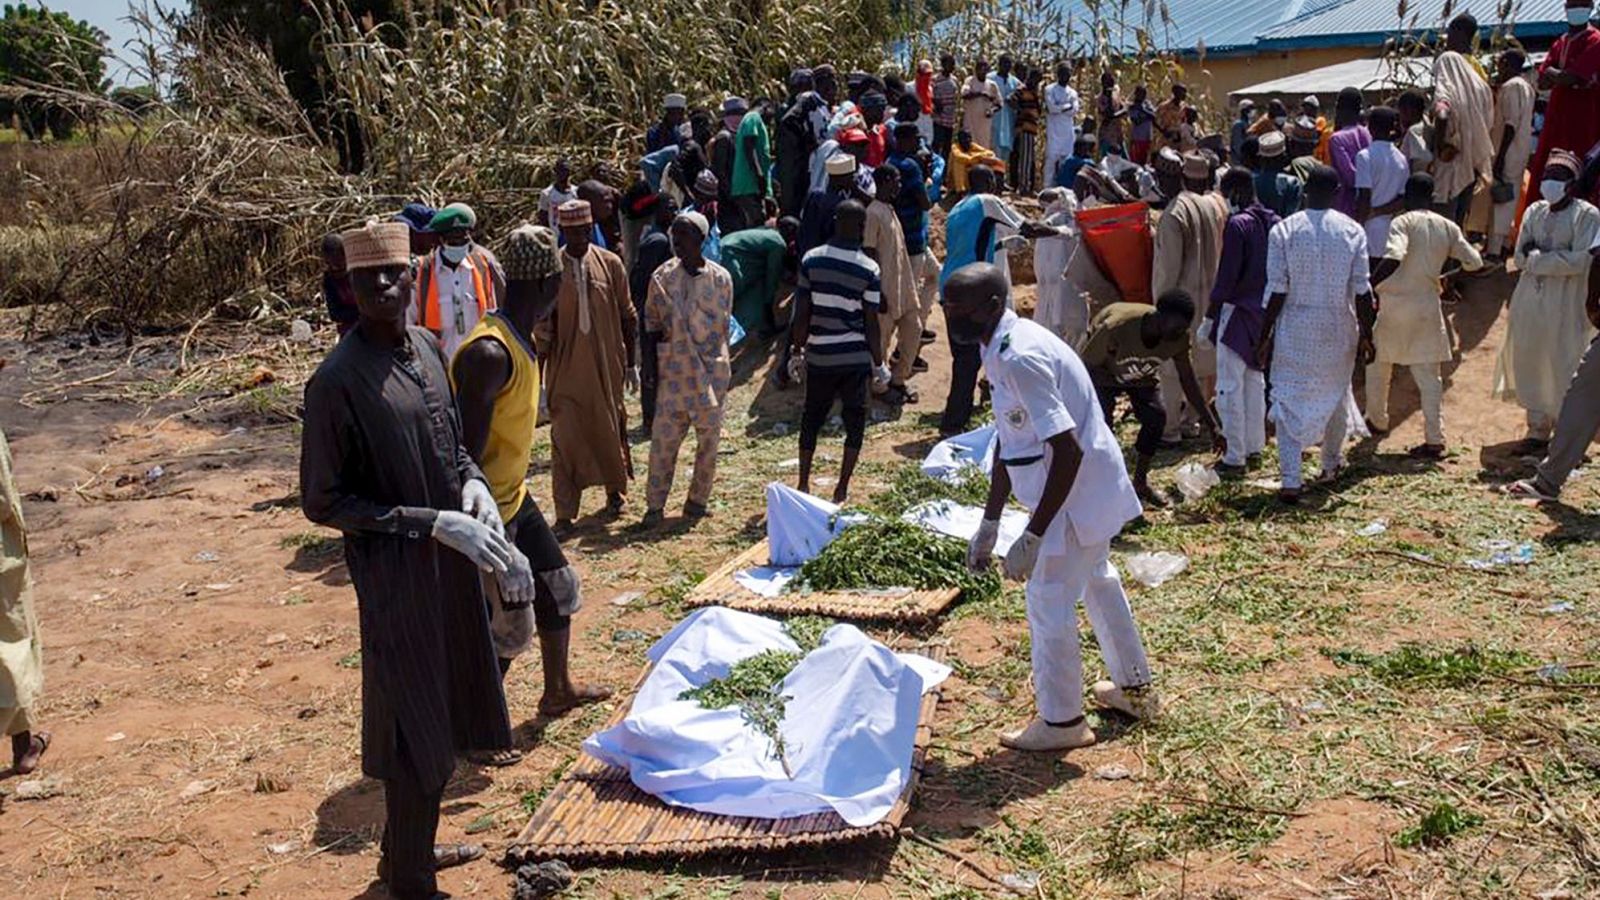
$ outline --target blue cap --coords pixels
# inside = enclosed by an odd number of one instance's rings
[[[430,223],[436,214],[436,210],[428,205],[419,202],[407,203],[402,210],[393,217],[395,221],[404,222],[413,232],[422,233],[431,233]]]

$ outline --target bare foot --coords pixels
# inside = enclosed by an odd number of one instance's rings
[[[26,739],[25,748],[18,754],[19,741],[13,740],[14,761],[13,772],[17,775],[28,775],[36,770],[43,755],[50,746],[52,736],[47,732],[35,732],[30,735],[17,736]]]
[[[603,686],[592,686],[579,683],[572,683],[570,691],[557,694],[546,693],[538,702],[538,712],[542,715],[553,719],[581,706],[601,701],[610,697],[612,693],[611,689]]]

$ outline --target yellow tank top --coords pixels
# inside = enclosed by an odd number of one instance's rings
[[[503,520],[509,522],[519,509],[527,495],[526,479],[536,427],[540,386],[539,371],[532,353],[513,327],[499,315],[491,313],[482,318],[464,340],[457,355],[478,340],[493,338],[506,347],[511,359],[511,376],[495,398],[488,437],[480,467],[487,479]],[[453,362],[450,371],[453,388],[455,376]]]

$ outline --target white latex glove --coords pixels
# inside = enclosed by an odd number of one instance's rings
[[[495,533],[504,536],[504,526],[499,514],[497,504],[490,490],[484,481],[474,478],[464,484],[462,490],[462,511],[484,525],[492,529]]]
[[[796,350],[791,355],[787,367],[787,373],[790,380],[797,383],[803,382],[805,371],[804,350]]]
[[[992,557],[998,538],[1000,524],[998,520],[984,519],[970,542],[966,561],[969,568],[974,571],[982,571],[988,569],[992,562]]]
[[[1215,340],[1215,331],[1217,323],[1209,319],[1204,321],[1196,334],[1196,345],[1203,349],[1208,349],[1214,346]]]
[[[519,549],[514,545],[510,546],[511,558],[507,570],[497,576],[502,607],[507,610],[518,610],[527,608],[534,602],[536,589],[530,561]]]
[[[477,519],[463,512],[441,510],[437,512],[431,536],[440,543],[462,554],[486,572],[501,573],[506,571],[510,561],[512,547],[503,535]]]
[[[1037,561],[1042,543],[1042,537],[1029,531],[1024,531],[1021,537],[1014,543],[1005,557],[1003,569],[1007,577],[1013,580],[1020,581],[1025,579],[1031,574]]]
[[[891,373],[889,367],[885,364],[880,363],[874,370],[873,375],[873,383],[875,387],[884,388],[889,385],[891,378]]]
[[[640,371],[638,367],[631,367],[625,370],[625,385],[626,391],[630,394],[638,394],[640,390]]]

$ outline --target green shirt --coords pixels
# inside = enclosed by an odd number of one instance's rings
[[[772,164],[769,132],[759,110],[750,110],[742,119],[735,136],[735,151],[732,184],[730,196],[737,197],[761,194],[761,179],[766,177]],[[754,138],[755,152],[753,158],[747,148],[748,138]],[[770,196],[770,178],[767,178],[767,192]]]
[[[1145,344],[1142,329],[1145,318],[1157,314],[1153,305],[1134,303],[1114,303],[1103,309],[1091,322],[1080,351],[1080,356],[1094,383],[1101,387],[1151,387],[1155,385],[1160,368],[1167,361],[1186,356],[1190,353],[1190,339],[1187,331],[1175,339],[1163,341],[1152,347]]]

